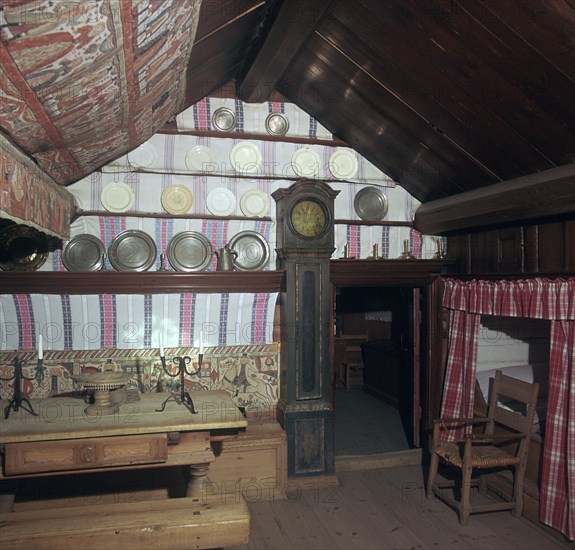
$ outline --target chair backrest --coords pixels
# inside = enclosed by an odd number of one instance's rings
[[[490,388],[488,416],[490,420],[486,430],[487,433],[493,433],[494,425],[498,424],[512,429],[522,433],[531,433],[535,414],[539,388],[539,383],[529,383],[503,374],[501,370],[497,370]]]

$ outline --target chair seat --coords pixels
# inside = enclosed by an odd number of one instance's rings
[[[472,467],[477,468],[490,468],[506,466],[517,464],[520,462],[520,457],[511,455],[492,445],[474,445],[472,448]],[[459,468],[463,468],[463,455],[464,443],[446,442],[438,445],[436,452],[439,456],[448,463]]]

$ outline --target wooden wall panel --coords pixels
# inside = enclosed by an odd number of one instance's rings
[[[575,274],[575,220],[558,221],[521,226],[515,226],[470,233],[457,233],[448,237],[448,257],[455,260],[450,267],[450,273],[464,275],[495,275],[548,274],[552,275]]]
[[[565,224],[561,222],[557,223],[543,224],[538,226],[538,271],[543,273],[547,272],[552,273],[560,273],[565,271]]]

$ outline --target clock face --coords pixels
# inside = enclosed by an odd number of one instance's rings
[[[329,221],[324,208],[316,201],[308,199],[304,199],[296,203],[291,211],[290,218],[291,224],[294,230],[302,237],[311,238],[321,235],[327,227]]]

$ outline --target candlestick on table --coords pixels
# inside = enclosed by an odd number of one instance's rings
[[[175,393],[171,393],[156,412],[162,412],[165,408],[168,401],[172,399],[178,403],[184,405],[190,410],[192,414],[197,414],[191,397],[185,389],[184,376],[186,375],[190,376],[199,375],[201,369],[203,354],[199,354],[198,359],[198,368],[194,371],[189,371],[186,367],[186,365],[192,362],[191,357],[187,356],[177,357],[172,358],[173,362],[178,365],[178,371],[173,375],[167,367],[166,357],[163,354],[163,348],[161,348],[161,355],[160,357],[163,370],[167,375],[173,378],[179,376],[180,380],[180,391],[179,396]]]
[[[11,410],[17,411],[21,408],[34,416],[38,416],[38,413],[35,412],[29,400],[24,394],[22,390],[22,380],[26,380],[30,381],[35,380],[41,385],[44,379],[44,372],[43,361],[39,353],[34,377],[28,377],[23,374],[23,368],[26,364],[26,360],[20,360],[16,354],[11,363],[14,367],[14,374],[8,378],[0,378],[3,381],[10,381],[14,380],[14,390],[13,397],[4,410],[4,419],[8,418]]]

